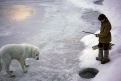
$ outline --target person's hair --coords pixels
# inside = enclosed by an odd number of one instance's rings
[[[99,22],[100,21],[107,18],[106,17],[104,14],[100,14],[98,18]]]

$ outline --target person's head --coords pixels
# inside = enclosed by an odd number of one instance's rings
[[[100,14],[98,18],[98,19],[100,22],[104,22],[106,20],[106,16],[104,14]]]

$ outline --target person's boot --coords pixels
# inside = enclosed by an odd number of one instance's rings
[[[98,57],[96,57],[96,60],[102,61],[103,57],[103,50],[104,49],[100,48],[98,50]]]
[[[101,60],[101,64],[104,64],[110,61],[109,56],[109,50],[104,50],[104,56],[102,62]]]

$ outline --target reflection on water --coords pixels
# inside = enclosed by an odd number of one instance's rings
[[[2,11],[2,15],[1,13],[0,16],[7,17],[8,17],[15,20],[22,20],[28,17],[33,13],[32,8],[28,6],[15,5],[13,6],[9,6],[5,7],[5,6],[0,8],[0,11]]]

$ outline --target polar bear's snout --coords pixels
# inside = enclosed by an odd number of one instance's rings
[[[35,59],[38,60],[39,60],[39,54],[36,54]]]

